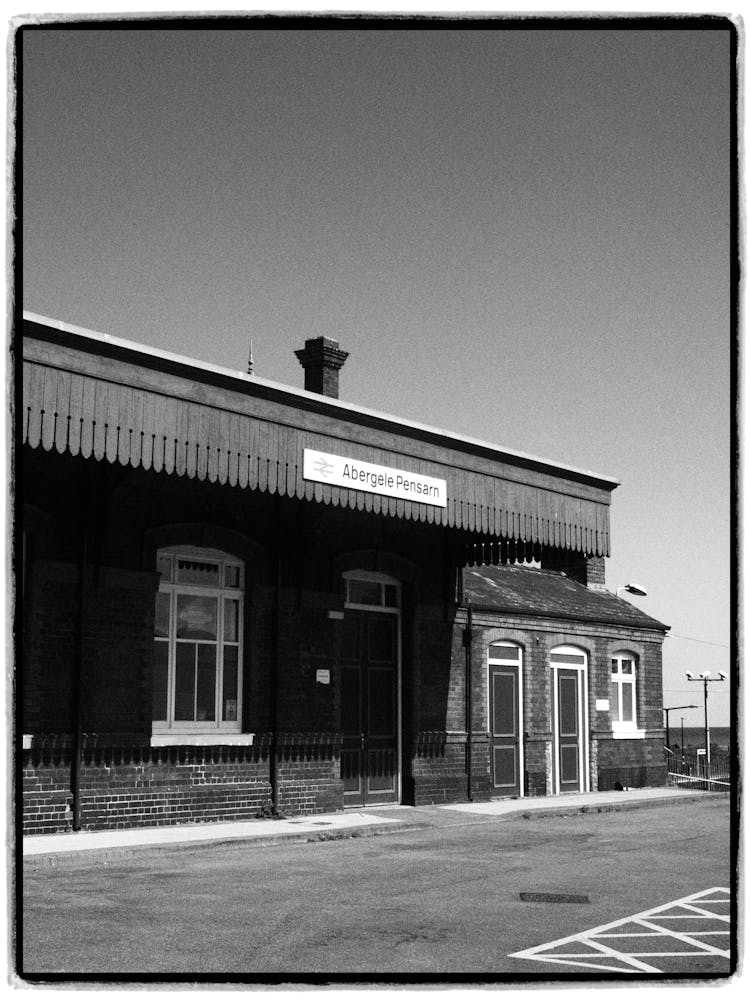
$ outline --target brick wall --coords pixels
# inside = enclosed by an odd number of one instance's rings
[[[666,784],[666,766],[664,760],[663,739],[659,737],[631,740],[613,740],[611,734],[598,734],[594,741],[597,747],[597,783],[600,791],[613,789],[616,782],[625,787],[639,787],[658,786]]]
[[[248,820],[268,812],[271,804],[269,773],[270,734],[259,734],[253,746],[183,747],[153,748],[134,737],[118,742],[84,738],[80,776],[82,828],[92,830],[202,822]],[[340,740],[328,734],[288,733],[279,735],[277,751],[280,811],[289,815],[335,811],[343,806],[340,776]],[[72,797],[70,786],[72,750],[70,737],[37,738],[32,748],[23,752],[24,832],[30,834],[62,832],[72,828]]]
[[[72,801],[70,786],[70,753],[68,742],[59,737],[49,741],[43,752],[37,751],[33,756],[26,750],[21,768],[21,777],[23,801],[23,825],[25,833],[34,834],[63,832],[70,828]]]

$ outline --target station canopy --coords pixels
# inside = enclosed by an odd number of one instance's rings
[[[616,480],[394,417],[323,396],[25,313],[23,324],[23,398],[17,417],[22,440],[30,447],[273,494],[458,529],[472,539],[473,562],[496,562],[509,556],[529,560],[542,548],[568,550],[594,556],[609,555],[609,507]],[[444,505],[367,491],[305,478],[305,451],[344,458],[365,468],[372,466],[444,483]]]

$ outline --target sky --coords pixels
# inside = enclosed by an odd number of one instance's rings
[[[703,724],[703,688],[684,674],[730,669],[731,455],[732,401],[730,35],[673,21],[638,30],[604,22],[582,30],[517,28],[499,20],[487,31],[449,20],[438,27],[365,30],[355,19],[348,30],[236,27],[232,30],[116,27],[84,31],[55,27],[22,35],[22,99],[22,308],[51,318],[243,371],[252,339],[256,375],[301,388],[305,375],[293,353],[309,337],[332,336],[350,355],[339,380],[343,400],[615,478],[607,586],[640,583],[649,594],[632,602],[672,628],[664,646],[664,705],[700,707],[672,713],[670,726]],[[710,684],[709,706],[712,725],[730,724],[730,684]]]

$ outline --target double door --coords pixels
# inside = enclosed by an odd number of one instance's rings
[[[346,610],[343,625],[341,671],[341,716],[343,740],[341,758],[341,775],[343,780],[345,805],[360,805],[395,802],[398,795],[397,683],[398,679],[398,615],[389,613]]]

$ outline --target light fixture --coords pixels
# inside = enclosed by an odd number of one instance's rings
[[[617,587],[616,596],[622,591],[638,596],[649,596],[647,591],[642,585],[631,583],[618,588]]]

